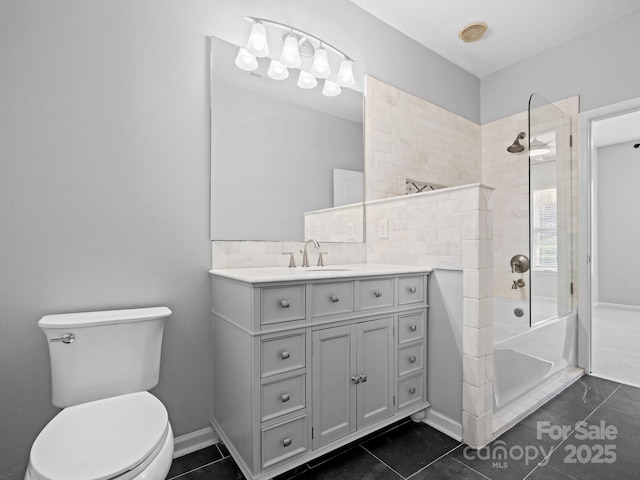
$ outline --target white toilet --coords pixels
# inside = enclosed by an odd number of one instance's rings
[[[162,403],[147,391],[158,384],[161,347],[164,324],[171,311],[165,307],[133,309],[44,316],[38,323],[45,333],[49,344],[52,375],[52,404],[65,408],[49,422],[40,433],[33,444],[25,480],[164,480],[170,468],[174,451],[173,435],[166,410]]]

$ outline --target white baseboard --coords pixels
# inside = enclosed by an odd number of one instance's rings
[[[426,419],[423,421],[427,424],[458,441],[462,442],[462,424],[452,419],[441,413],[436,411],[432,407],[427,410]]]
[[[197,431],[183,435],[174,438],[174,451],[173,458],[177,458],[196,451],[219,442],[219,440],[213,428],[210,426]]]

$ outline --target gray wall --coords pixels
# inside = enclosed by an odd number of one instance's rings
[[[554,101],[576,95],[580,96],[580,110],[585,111],[640,96],[640,62],[638,58],[638,46],[640,42],[640,10],[599,29],[577,37],[557,47],[543,52],[486,77],[481,80],[481,123],[484,124],[526,110],[529,96],[535,91],[550,101]],[[526,24],[526,17],[518,20]]]
[[[640,149],[634,149],[633,144],[638,142],[627,142],[620,144],[599,148],[597,152],[597,223],[594,227],[597,237],[598,298],[593,300],[600,302],[640,306],[638,295],[640,291],[640,276],[634,266],[637,248],[640,243],[640,224],[637,220],[637,208],[640,203],[640,191],[637,186],[640,175]]]
[[[343,0],[245,0],[153,0],[86,0],[0,0],[0,315],[0,478],[19,478],[36,434],[57,413],[50,403],[50,379],[47,343],[36,323],[42,314],[165,304],[175,311],[166,328],[160,383],[154,391],[166,405],[177,436],[206,427],[211,410],[210,328],[209,151],[208,35],[245,37],[248,27],[242,16],[250,14],[284,21],[324,37],[350,53],[371,74],[477,122],[479,118],[479,80]]]
[[[215,240],[264,240],[279,241],[304,240],[304,212],[333,207],[333,169],[338,168],[363,172],[363,124],[217,82],[212,84],[212,196],[211,209],[212,227],[211,238]]]
[[[463,271],[436,270],[429,276],[428,301],[429,306],[428,319],[428,398],[433,410],[455,422],[462,423],[463,352],[462,347],[463,315]]]

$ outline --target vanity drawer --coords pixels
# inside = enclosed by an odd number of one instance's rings
[[[406,343],[425,339],[424,338],[425,326],[425,311],[419,311],[419,312],[400,314],[398,317],[398,343],[401,345]]]
[[[354,309],[354,282],[347,282],[313,284],[313,307],[312,311],[313,316],[322,316],[352,312]]]
[[[398,409],[400,410],[414,404],[422,402],[424,398],[424,376],[421,371],[420,374],[414,375],[398,382]]]
[[[398,350],[398,376],[402,376],[422,370],[424,367],[424,343],[402,348]]]
[[[305,332],[297,332],[275,337],[263,337],[261,340],[261,377],[265,377],[305,367],[306,349],[306,337]]]
[[[261,325],[298,320],[303,320],[305,317],[305,304],[304,285],[290,285],[292,286],[266,287],[261,289]]]
[[[306,375],[303,373],[289,378],[263,383],[261,387],[261,401],[262,421],[266,421],[279,416],[305,408],[306,404],[305,396],[306,386]]]
[[[359,306],[360,310],[365,310],[386,307],[392,307],[394,302],[393,279],[389,278],[381,279],[365,280],[359,281]]]
[[[425,292],[424,284],[425,278],[424,276],[411,276],[409,277],[403,277],[399,278],[399,305],[404,305],[416,303],[422,303],[426,300],[424,296]]]
[[[307,415],[263,429],[262,430],[262,464],[263,468],[267,468],[296,456],[303,454],[307,451]]]

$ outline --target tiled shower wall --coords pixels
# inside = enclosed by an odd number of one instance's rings
[[[509,262],[512,256],[521,253],[529,256],[529,241],[527,233],[529,228],[529,186],[528,155],[527,151],[516,154],[505,151],[520,131],[528,132],[528,120],[527,111],[517,114],[481,126],[481,162],[482,182],[495,188],[493,220],[494,236],[494,262],[493,271],[495,296],[499,297],[524,300],[529,298],[529,285],[515,290],[511,289],[512,281],[522,276],[511,273]],[[577,215],[577,121],[579,106],[579,97],[571,97],[554,103],[561,109],[572,116],[573,145],[572,152],[572,177],[563,188],[572,188],[572,240],[574,296],[577,295]],[[520,142],[526,146],[528,137]]]
[[[367,200],[376,200],[406,194],[406,179],[449,187],[476,183],[480,182],[480,126],[473,122],[418,97],[412,95],[368,75],[366,79],[365,138],[365,196]]]

